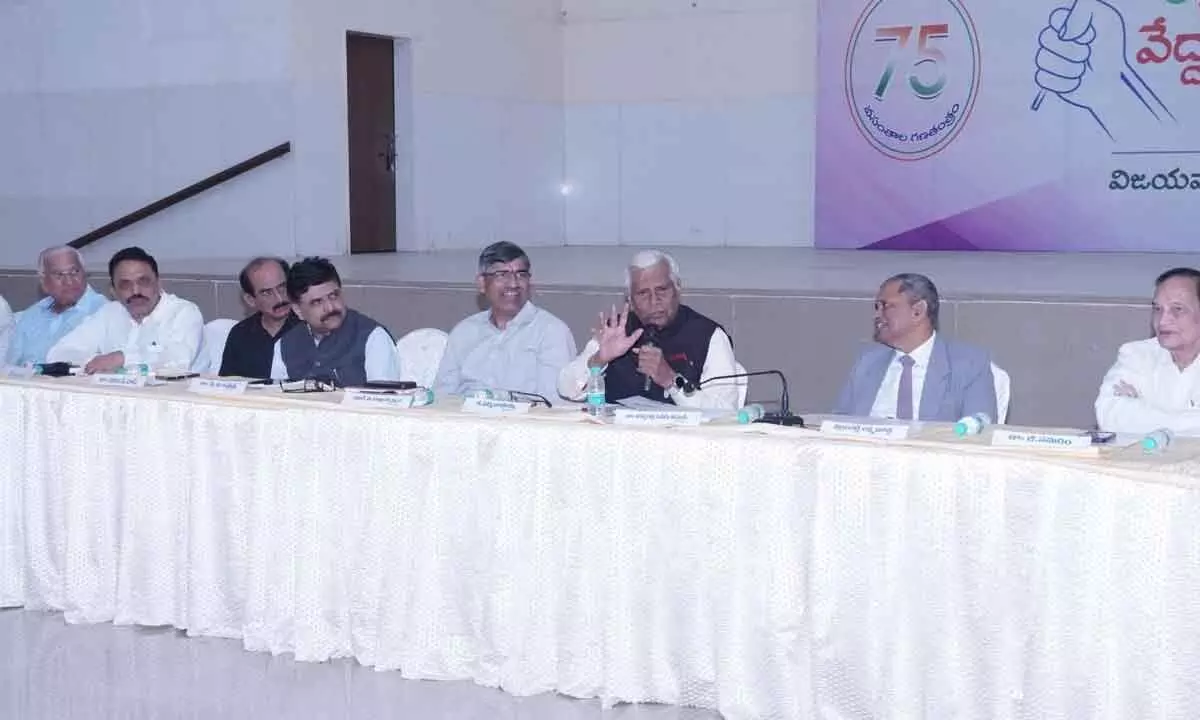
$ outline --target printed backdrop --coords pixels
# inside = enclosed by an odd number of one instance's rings
[[[1144,250],[1177,251],[1200,250],[1200,0],[820,0],[817,154],[816,235],[818,247],[948,250]]]

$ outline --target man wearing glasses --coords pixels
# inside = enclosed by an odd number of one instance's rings
[[[484,249],[478,259],[477,289],[487,299],[488,309],[462,320],[451,332],[436,376],[435,389],[436,394],[463,395],[476,390],[504,390],[536,394],[552,400],[557,397],[556,385],[558,373],[576,353],[576,344],[568,326],[557,317],[531,303],[531,264],[526,252],[511,242],[497,242]]]
[[[269,378],[276,338],[300,321],[293,312],[287,292],[288,263],[282,259],[273,257],[259,257],[249,262],[239,275],[239,283],[242,289],[244,303],[255,312],[238,323],[230,330],[223,352],[219,375],[253,378]]]
[[[81,255],[77,250],[68,246],[55,246],[41,252],[37,263],[41,290],[47,296],[16,315],[10,343],[4,361],[5,365],[18,366],[45,362],[49,349],[86,319],[106,304],[107,299],[89,286]]]
[[[672,256],[658,250],[646,250],[635,254],[627,269],[626,280],[627,302],[623,310],[613,307],[610,313],[600,313],[598,326],[581,354],[563,369],[558,379],[559,393],[570,400],[584,400],[590,369],[601,368],[605,378],[607,399],[611,404],[634,396],[687,408],[737,410],[740,401],[738,386],[732,382],[707,384],[708,379],[738,374],[730,336],[718,323],[681,303],[681,283],[678,264]]]

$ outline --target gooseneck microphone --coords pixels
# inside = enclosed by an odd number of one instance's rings
[[[704,379],[700,383],[700,387],[719,380],[728,380],[747,379],[753,377],[772,375],[780,379],[782,391],[779,404],[780,408],[780,413],[766,414],[753,422],[791,426],[805,426],[802,417],[791,414],[789,402],[790,398],[788,384],[785,376],[781,371],[772,369],[719,376]]]

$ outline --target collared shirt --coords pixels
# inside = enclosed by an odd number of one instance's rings
[[[696,390],[689,395],[674,387],[667,389],[667,393],[678,407],[695,409],[732,410],[739,408],[740,393],[738,383],[734,381],[718,382],[709,385],[705,382],[710,378],[739,374],[730,339],[727,333],[719,328],[712,333],[704,365],[701,372],[700,383],[706,386]],[[559,375],[558,389],[562,397],[581,402],[585,397],[589,372],[588,361],[599,349],[599,343],[594,338],[587,343],[584,349]]]
[[[1100,429],[1114,432],[1147,433],[1167,427],[1179,435],[1200,436],[1200,358],[1181,370],[1176,366],[1169,351],[1161,347],[1155,338],[1125,343],[1119,350],[1117,360],[1103,378],[1095,404],[1096,417]],[[1138,397],[1117,396],[1115,389],[1122,381],[1137,390]]]
[[[118,351],[123,352],[125,365],[146,364],[155,369],[189,369],[202,346],[203,319],[199,308],[193,303],[163,291],[154,310],[140,322],[135,321],[123,303],[116,301],[108,302],[55,344],[47,353],[47,362],[67,362],[82,366],[96,356]]]
[[[223,352],[219,375],[253,378],[270,378],[276,340],[300,321],[293,313],[289,313],[277,334],[273,336],[263,327],[261,313],[257,312],[239,322],[230,329]]]
[[[9,365],[23,365],[44,362],[51,347],[107,303],[108,299],[88,286],[78,301],[71,307],[59,312],[53,310],[54,300],[51,296],[44,298],[17,314],[5,362]]]
[[[4,360],[8,357],[10,339],[13,333],[13,314],[9,305],[2,295],[0,298],[0,360]],[[14,364],[10,362],[6,364]]]
[[[463,320],[451,331],[434,385],[436,394],[463,395],[475,390],[508,390],[538,394],[552,401],[557,398],[557,379],[559,371],[569,363],[576,353],[576,344],[568,327],[559,318],[527,301],[518,314],[501,330],[492,323],[490,311],[476,313]]]
[[[896,418],[898,395],[903,366],[899,359],[906,354],[896,350],[878,390],[870,415],[876,418]],[[908,354],[914,361],[912,368],[912,400],[913,420],[919,420],[921,401],[925,380],[936,337],[936,331],[923,343]]]
[[[364,372],[368,381],[401,381],[400,364],[395,344],[387,330],[382,326],[377,326],[368,336],[365,348]],[[270,378],[277,380],[285,380],[292,379],[282,358],[280,344],[277,339],[274,345]],[[320,343],[314,336],[313,343]]]

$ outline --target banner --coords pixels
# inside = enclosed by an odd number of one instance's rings
[[[1079,251],[1200,251],[1200,0],[819,0],[819,46],[816,181],[816,243],[818,247],[941,250]]]

